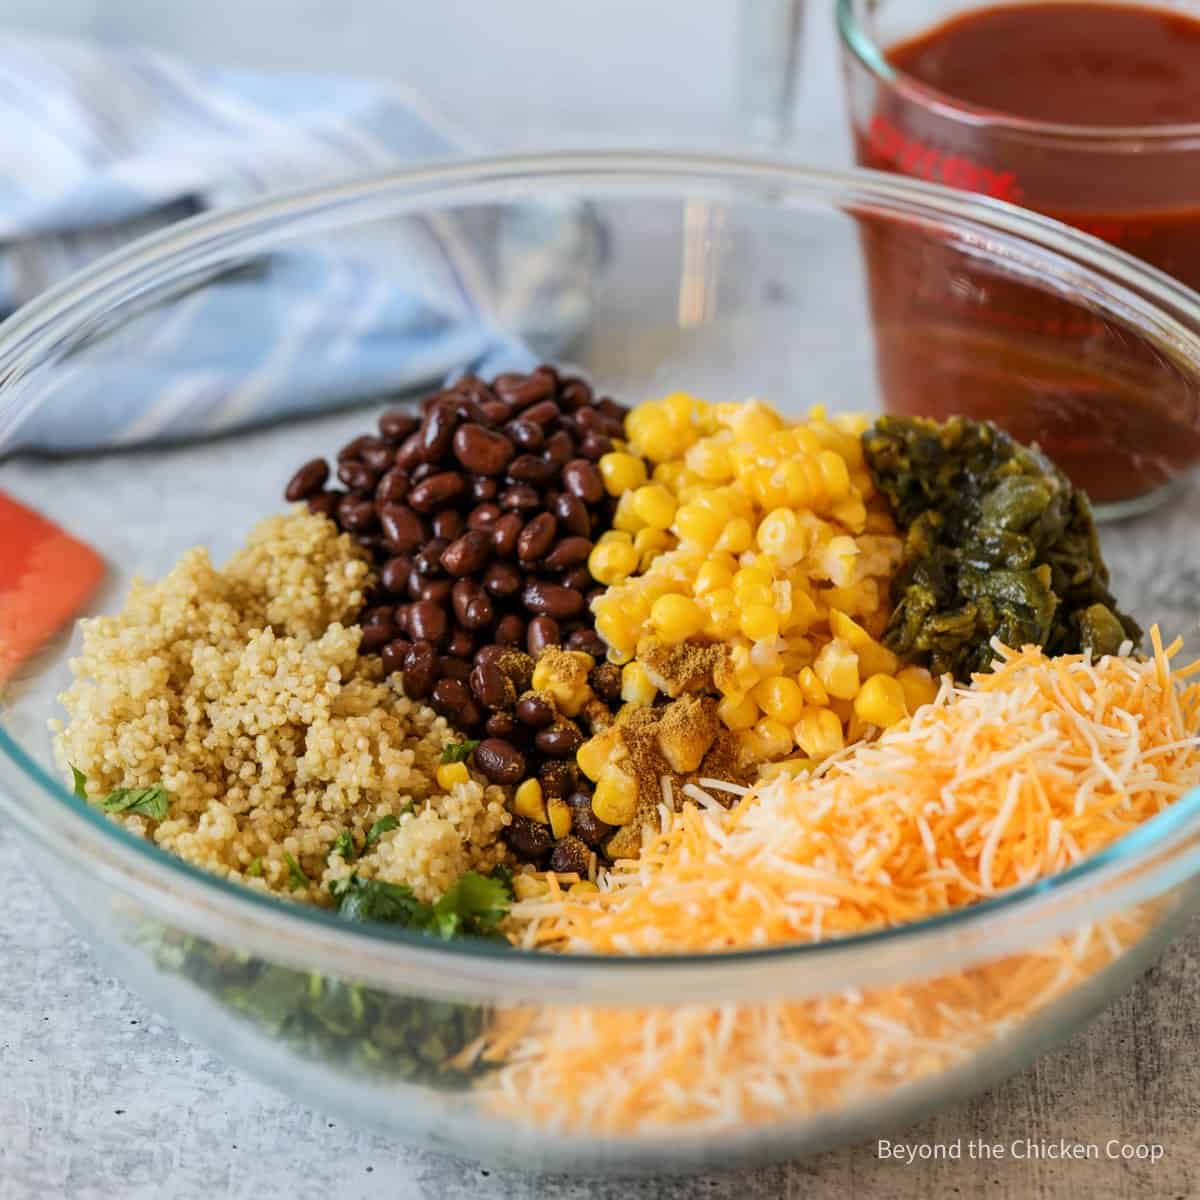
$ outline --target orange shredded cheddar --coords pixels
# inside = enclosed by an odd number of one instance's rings
[[[686,806],[646,839],[640,859],[616,863],[592,893],[551,891],[515,905],[513,940],[522,946],[620,954],[701,951],[829,939],[915,921],[1059,872],[1116,841],[1200,784],[1200,684],[1182,682],[1196,667],[1171,670],[1179,642],[1165,648],[1155,629],[1152,658],[1064,656],[1050,659],[1033,646],[1015,653],[997,644],[999,667],[962,689],[945,680],[937,699],[868,744],[854,746],[806,777],[772,776],[727,811],[718,805]],[[498,1016],[485,1059],[501,1044],[513,1052],[492,1085],[495,1104],[552,1124],[625,1132],[665,1123],[778,1119],[886,1084],[892,1087],[945,1067],[1067,991],[1120,954],[1145,924],[1130,914],[1082,929],[1041,949],[920,983],[793,1002],[664,1009],[549,1009]]]

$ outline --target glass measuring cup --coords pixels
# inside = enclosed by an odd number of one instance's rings
[[[867,221],[863,233],[883,402],[893,411],[943,416],[955,411],[993,419],[1024,440],[1037,440],[1102,505],[1115,512],[1146,505],[1172,480],[1200,461],[1200,405],[1163,377],[1160,364],[1126,343],[1110,325],[1059,304],[1053,296],[958,261],[938,265],[925,251],[906,253],[903,230],[875,231]],[[888,62],[887,50],[951,19],[995,5],[937,0],[838,0],[837,14],[849,111],[857,159],[862,165],[916,177],[1027,207],[1081,228],[1200,288],[1200,125],[1086,126],[1050,124],[964,104],[909,77]],[[941,268],[956,273],[955,286],[921,287]],[[1011,365],[1018,361],[1028,386],[1019,398],[1012,395]]]

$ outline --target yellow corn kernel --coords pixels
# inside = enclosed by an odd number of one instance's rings
[[[592,691],[587,681],[587,675],[596,664],[592,656],[580,651],[567,651],[569,655],[579,663],[583,669],[578,679],[567,680],[553,670],[546,657],[540,659],[534,669],[531,684],[533,690],[545,693],[553,697],[559,711],[569,717],[576,716],[592,696]]]
[[[753,698],[766,716],[786,726],[794,725],[801,717],[805,704],[805,698],[799,684],[793,679],[783,675],[779,675],[765,680],[758,684],[753,691]]]
[[[660,404],[668,420],[675,429],[688,430],[692,428],[694,413],[701,402],[687,392],[672,392],[661,399]]]
[[[669,490],[660,484],[648,483],[636,489],[633,495],[633,507],[635,512],[647,526],[659,530],[665,530],[669,528],[674,519],[677,506],[675,498]]]
[[[831,515],[844,527],[854,534],[861,534],[865,528],[867,516],[867,510],[861,498],[855,495],[849,495],[836,502],[831,509]]]
[[[825,578],[829,579],[835,586],[846,587],[854,581],[855,570],[859,554],[859,549],[853,538],[847,535],[838,535],[831,538],[821,551],[820,566]]]
[[[706,482],[724,482],[733,476],[733,466],[727,443],[715,437],[709,437],[699,441],[688,449],[685,458],[687,468]]]
[[[733,693],[722,698],[717,704],[717,713],[724,724],[731,730],[750,729],[759,719],[759,708],[751,695],[743,693]]]
[[[641,663],[634,660],[623,667],[621,675],[621,698],[623,702],[643,706],[652,705],[657,695],[657,689]]]
[[[703,596],[702,601],[708,614],[708,620],[704,630],[720,640],[727,641],[740,631],[740,608],[732,590],[728,588],[720,588]]]
[[[701,596],[730,587],[735,575],[724,561],[710,559],[702,564],[697,572],[693,586],[694,595]]]
[[[790,753],[795,746],[793,734],[785,724],[770,718],[762,718],[751,729],[743,731],[739,736],[739,745],[744,756],[748,757],[757,762],[764,762],[779,758]]]
[[[620,541],[612,540],[597,544],[590,553],[588,559],[588,569],[592,576],[600,583],[606,586],[612,586],[622,583],[632,574],[638,570],[640,559],[639,553],[632,541]]]
[[[808,554],[812,544],[812,532],[802,523],[794,510],[790,508],[781,508],[770,511],[763,519],[758,528],[756,537],[759,547],[774,558],[781,567],[788,568],[799,562]]]
[[[647,478],[645,464],[638,456],[619,451],[612,451],[600,457],[598,465],[606,488],[610,495],[617,496],[640,487],[645,483]]]
[[[601,778],[612,757],[616,753],[620,737],[615,727],[611,727],[602,733],[595,735],[583,743],[576,752],[576,763],[585,775],[594,782]]]
[[[854,700],[854,712],[863,722],[883,728],[887,728],[905,717],[907,713],[905,692],[900,682],[889,675],[875,674],[868,678],[863,684]]]
[[[687,432],[676,427],[667,413],[659,404],[642,404],[633,409],[627,417],[625,423],[626,431],[633,449],[655,464],[679,457],[690,444],[686,436]]]
[[[622,666],[631,661],[634,655],[634,650],[630,649],[620,649],[611,645],[606,652],[606,661],[618,666]]]
[[[673,525],[674,532],[683,540],[706,548],[714,546],[724,531],[725,522],[719,514],[696,502],[690,502],[680,507],[677,511]]]
[[[808,705],[824,707],[829,704],[829,696],[823,684],[811,666],[806,666],[798,673],[797,682]]]
[[[724,525],[716,542],[716,550],[736,554],[740,554],[749,549],[753,542],[753,530],[749,520],[743,517],[734,517]]]
[[[773,582],[773,575],[769,571],[757,566],[746,566],[737,571],[733,579],[734,590],[740,595],[744,589],[757,588],[763,588],[770,589]]]
[[[831,697],[847,700],[852,700],[859,690],[860,680],[858,657],[845,640],[836,637],[819,650],[813,665],[814,672]]]
[[[780,615],[774,608],[765,604],[752,604],[744,609],[741,614],[740,627],[743,635],[753,641],[763,641],[779,637]]]
[[[546,805],[546,810],[552,834],[557,840],[566,836],[571,832],[572,824],[572,813],[570,807],[562,797],[556,797],[550,799]]]
[[[439,787],[446,791],[450,791],[455,785],[468,782],[470,778],[469,771],[465,763],[461,762],[441,764],[436,770],[436,779]]]
[[[809,758],[820,760],[845,748],[842,722],[831,708],[811,707],[806,709],[792,730],[796,743]]]
[[[527,900],[545,896],[549,891],[549,885],[545,878],[534,874],[518,874],[513,877],[512,884],[514,895],[519,900]]]
[[[836,502],[849,494],[850,484],[849,470],[845,461],[837,452],[828,449],[821,451],[817,457],[817,461],[824,490],[830,500]]]
[[[793,778],[810,773],[817,764],[813,759],[800,756],[795,756],[771,763],[763,764],[757,772],[757,776],[760,781],[783,777]]]
[[[619,498],[613,520],[614,530],[630,534],[634,534],[643,528],[644,524],[634,511],[633,492],[624,492]]]
[[[625,825],[633,819],[637,806],[637,783],[624,772],[616,768],[607,772],[597,783],[592,799],[592,811],[599,820],[615,826]]]
[[[542,788],[539,780],[530,778],[523,781],[516,789],[513,798],[513,811],[518,815],[543,824],[548,823],[548,816]]]
[[[596,613],[596,629],[599,634],[611,647],[621,651],[632,651],[636,645],[639,633],[637,626],[629,620],[629,616],[617,606],[599,607]]]
[[[663,530],[652,528],[646,528],[637,532],[633,539],[633,545],[639,556],[640,569],[644,570],[648,569],[651,562],[661,553],[673,547],[673,540],[669,534]]]
[[[804,634],[811,628],[819,614],[817,604],[807,590],[797,583],[791,583],[790,602],[784,625],[788,634]]]
[[[681,642],[699,633],[705,626],[707,619],[705,611],[696,601],[681,595],[670,594],[658,597],[651,609],[651,620],[661,638],[669,643]]]
[[[831,632],[850,646],[858,654],[860,674],[867,676],[879,674],[895,675],[901,665],[898,657],[891,651],[876,641],[865,628],[841,611],[832,608],[829,613],[829,621]]]
[[[940,686],[927,669],[913,666],[902,669],[895,677],[903,689],[908,713],[913,713],[924,704],[931,703],[937,696]]]

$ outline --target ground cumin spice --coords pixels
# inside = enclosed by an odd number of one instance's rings
[[[645,639],[638,645],[637,658],[656,687],[669,697],[675,698],[687,693],[704,693],[715,691],[714,678],[724,666],[729,656],[729,647],[723,643],[708,644],[692,641],[673,644],[666,644],[653,639]]]

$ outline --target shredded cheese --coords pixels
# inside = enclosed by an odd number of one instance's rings
[[[1171,669],[1178,643],[1164,649],[1155,629],[1152,659],[1047,657],[1035,646],[1016,652],[1000,647],[1001,664],[963,689],[945,682],[935,700],[870,744],[860,744],[806,779],[779,775],[762,782],[731,809],[687,804],[646,835],[640,859],[620,862],[599,877],[599,891],[579,894],[556,888],[514,906],[512,939],[525,947],[621,954],[706,951],[833,938],[905,923],[965,905],[1062,870],[1122,837],[1200,783],[1200,684],[1183,684],[1196,668]],[[1121,953],[1145,929],[1145,906],[1030,952],[923,982],[792,1002],[662,1008],[548,1008],[498,1014],[482,1054],[507,1064],[495,1075],[490,1098],[498,1107],[553,1125],[617,1133],[670,1124],[727,1126],[782,1117],[837,1104],[944,1069],[1061,995]],[[707,793],[688,787],[684,796],[701,801]]]

